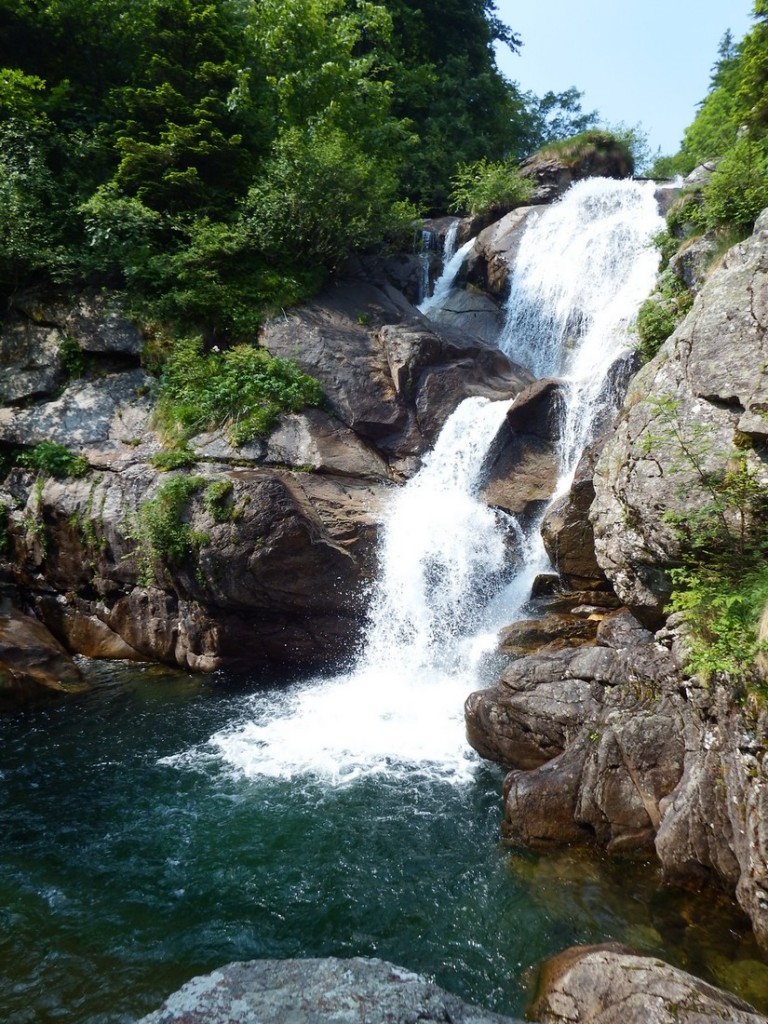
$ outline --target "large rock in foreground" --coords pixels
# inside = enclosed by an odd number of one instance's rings
[[[377,959],[329,959],[265,960],[231,964],[206,976],[195,978],[168,999],[161,1009],[143,1018],[140,1024],[247,1024],[411,1024],[516,1024],[512,1019],[470,1005],[417,974]]]
[[[687,1024],[765,1024],[767,1018],[740,999],[660,960],[614,944],[570,948],[547,962],[542,969],[539,994],[529,1012],[531,1018],[546,1024]]]
[[[759,944],[768,949],[768,836],[763,824],[768,818],[768,790],[763,765],[767,711],[738,706],[723,688],[709,689],[683,672],[684,652],[680,639],[670,627],[651,635],[626,609],[606,615],[598,626],[596,645],[541,653],[517,659],[502,675],[497,686],[471,694],[466,703],[467,738],[481,755],[511,768],[504,784],[505,835],[515,843],[541,849],[568,843],[594,845],[616,854],[655,849],[667,880],[684,883],[713,881],[734,895],[750,918]]]

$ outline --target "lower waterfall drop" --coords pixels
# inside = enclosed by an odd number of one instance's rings
[[[488,448],[501,425],[510,402],[492,402],[484,398],[467,398],[450,417],[419,473],[393,494],[380,545],[380,575],[372,587],[364,649],[350,673],[297,686],[276,697],[252,700],[249,719],[212,736],[207,751],[249,777],[319,777],[333,785],[376,774],[411,776],[417,771],[455,782],[470,779],[477,760],[464,739],[463,703],[468,693],[479,685],[471,650],[473,634],[488,624],[482,612],[509,576],[506,539],[518,533],[514,520],[489,508],[476,496]],[[197,751],[170,760],[178,765],[205,752]]]

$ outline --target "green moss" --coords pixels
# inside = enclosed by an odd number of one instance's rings
[[[60,479],[82,477],[89,471],[89,465],[87,459],[81,455],[76,455],[65,446],[54,442],[44,441],[31,449],[22,453],[19,457],[19,464],[23,466]]]
[[[319,381],[304,373],[290,360],[271,357],[266,350],[244,344],[222,351],[204,352],[200,339],[187,339],[179,342],[166,362],[160,381],[157,417],[159,423],[169,434],[183,440],[203,431],[227,426],[232,444],[240,445],[269,433],[281,413],[319,405],[324,397]]]
[[[157,453],[149,459],[150,464],[163,472],[176,469],[189,468],[193,466],[197,463],[198,459],[194,452],[192,452],[184,443]]]
[[[205,477],[176,475],[163,482],[154,498],[149,499],[142,503],[134,521],[129,527],[128,536],[137,542],[136,554],[139,564],[139,583],[144,586],[151,585],[157,581],[158,566],[164,563],[173,566],[181,564],[191,554],[208,541],[207,536],[194,530],[185,519],[191,499],[205,484]]]
[[[646,363],[656,355],[664,341],[671,335],[687,314],[693,304],[693,295],[669,268],[659,278],[659,290],[642,305],[638,313],[636,327],[639,339],[639,352]]]
[[[235,515],[235,508],[231,501],[234,486],[232,481],[226,480],[212,481],[206,488],[203,497],[203,504],[216,523],[231,522]]]

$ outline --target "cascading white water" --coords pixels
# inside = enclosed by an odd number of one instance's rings
[[[431,310],[440,308],[447,298],[454,284],[466,256],[474,243],[474,237],[466,242],[446,259],[445,257],[442,273],[435,284],[432,294],[421,302],[417,308],[428,317]]]
[[[412,775],[416,770],[456,782],[471,777],[475,760],[464,741],[463,702],[469,692],[484,684],[478,671],[501,626],[515,619],[528,598],[532,577],[548,563],[537,531],[524,537],[515,521],[491,510],[477,498],[485,458],[510,403],[468,398],[449,419],[419,473],[393,495],[383,527],[380,554],[381,571],[370,596],[368,624],[363,651],[352,671],[329,680],[316,680],[283,693],[251,700],[246,720],[214,735],[206,745],[171,759],[176,765],[211,757],[248,776],[318,776],[334,784],[381,773]],[[653,286],[657,257],[648,242],[660,225],[650,187],[624,182],[589,181],[577,186],[529,226],[522,240],[502,344],[510,356],[539,375],[562,375],[568,380],[570,435],[563,452],[564,479],[570,472],[601,404],[610,367],[629,344],[629,325],[637,307]],[[506,542],[512,537],[524,551],[524,565],[516,575],[509,566]],[[464,260],[460,249],[451,262]]]
[[[419,302],[423,302],[429,294],[430,286],[430,272],[431,254],[435,240],[434,234],[429,229],[422,229],[419,235],[419,244],[418,248],[419,264],[418,295]]]
[[[396,494],[389,510],[381,544],[381,574],[373,589],[363,664],[370,666],[407,664],[418,672],[436,665],[454,666],[457,658],[456,641],[470,633],[482,609],[494,591],[494,581],[504,569],[506,558],[504,533],[510,526],[476,497],[485,456],[502,423],[509,403],[477,398],[466,400],[448,421],[419,473]]]
[[[502,422],[510,403],[468,398],[449,419],[419,473],[402,488],[393,490],[381,541],[381,572],[372,589],[364,649],[351,673],[297,687],[278,697],[253,699],[247,721],[214,735],[206,746],[172,758],[166,763],[183,764],[209,757],[221,759],[247,776],[263,775],[275,777],[320,776],[334,784],[384,772],[409,775],[417,770],[455,781],[470,777],[476,759],[468,750],[464,736],[463,701],[478,684],[471,637],[482,625],[482,610],[500,588],[505,569],[508,575],[506,540],[517,524],[492,510],[476,496],[487,451]]]
[[[460,222],[457,217],[450,225],[445,235],[443,244],[442,261],[444,267],[450,262],[456,251],[456,244]]]
[[[506,320],[498,345],[514,360],[526,366],[536,377],[561,376],[566,384],[565,418],[561,448],[561,491],[568,486],[580,454],[589,441],[593,425],[611,403],[610,372],[619,358],[633,347],[631,328],[640,304],[653,289],[659,258],[651,239],[665,227],[654,195],[655,183],[593,178],[574,184],[561,200],[530,220],[522,238],[511,277]]]

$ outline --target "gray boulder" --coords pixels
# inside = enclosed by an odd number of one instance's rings
[[[64,335],[54,326],[39,325],[22,318],[17,314],[12,314],[5,322],[0,333],[0,403],[7,404],[53,392],[66,377],[60,353]]]
[[[106,467],[147,457],[149,451],[157,451],[161,444],[149,427],[152,404],[150,397],[152,379],[142,370],[137,369],[71,382],[59,397],[23,407],[11,406],[0,409],[0,441],[13,445],[33,446],[45,441],[57,443],[85,455],[92,465]]]
[[[481,231],[468,255],[461,273],[461,278],[492,296],[498,302],[506,299],[508,292],[508,279],[519,248],[521,239],[532,217],[536,217],[539,211],[536,207],[527,206],[517,208]]]
[[[265,324],[260,340],[273,355],[295,360],[302,370],[320,379],[333,415],[370,445],[374,446],[396,470],[409,475],[416,467],[418,458],[430,446],[448,416],[463,398],[478,394],[510,399],[530,381],[530,376],[484,340],[431,322],[392,289],[358,281],[337,282],[317,298]]]
[[[594,548],[594,535],[589,519],[589,513],[595,494],[593,481],[594,469],[605,438],[585,451],[578,465],[569,491],[550,505],[542,522],[541,531],[544,544],[552,565],[570,587],[603,588],[606,583],[606,578],[596,559]]]
[[[614,944],[573,947],[550,959],[541,969],[538,995],[528,1013],[543,1024],[659,1024],[754,1024],[763,1024],[768,1019],[742,1000],[654,957]]]
[[[503,312],[499,305],[490,295],[478,290],[454,287],[440,304],[429,311],[429,319],[436,324],[449,326],[457,331],[477,337],[490,344],[495,344],[504,323]]]
[[[160,1009],[142,1018],[139,1024],[242,1024],[406,1024],[516,1024],[511,1018],[472,1006],[419,975],[378,959],[328,959],[266,960],[230,964],[208,975],[194,978],[168,999]]]
[[[521,517],[531,518],[541,512],[554,491],[560,470],[558,450],[562,418],[562,383],[556,380],[544,379],[534,383],[520,393],[510,407],[506,419],[489,452],[486,477],[482,492],[485,501]]]
[[[31,323],[56,327],[62,336],[75,341],[82,351],[100,355],[117,355],[138,357],[143,347],[143,337],[139,327],[125,316],[120,298],[113,293],[92,291],[71,295],[50,296],[34,292],[22,294],[14,298],[14,308]]]

